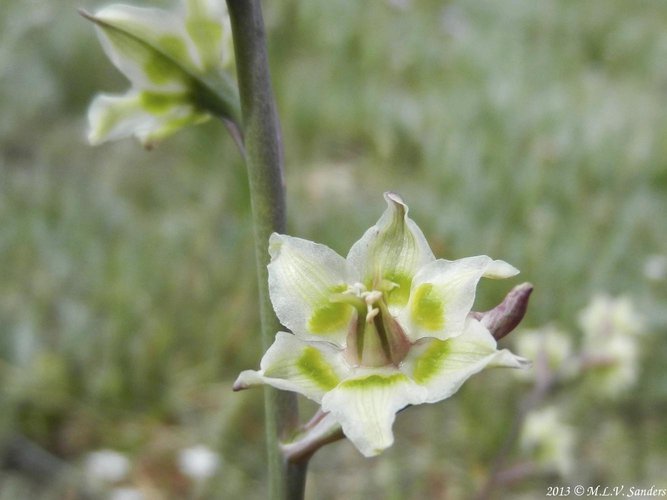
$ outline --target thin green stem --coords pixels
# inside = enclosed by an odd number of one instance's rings
[[[252,207],[259,290],[259,299],[263,347],[268,348],[280,326],[269,300],[267,266],[269,262],[268,241],[271,232],[285,232],[285,198],[282,168],[282,147],[279,123],[271,86],[261,5],[259,0],[227,0],[233,33],[246,155]],[[296,466],[288,464],[280,450],[280,439],[292,434],[298,426],[298,410],[295,394],[266,387],[265,394],[266,434],[269,465],[270,487],[270,497],[277,500],[298,499],[303,497],[306,469],[305,465]]]
[[[289,462],[287,464],[287,469],[285,489],[286,493],[286,498],[291,499],[304,499],[306,478],[307,474],[308,460],[299,463]]]

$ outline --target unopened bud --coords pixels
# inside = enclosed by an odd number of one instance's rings
[[[489,311],[472,313],[490,332],[496,340],[499,340],[514,330],[523,318],[526,312],[529,298],[533,290],[533,285],[529,283],[523,283],[515,287],[509,292],[501,303]]]

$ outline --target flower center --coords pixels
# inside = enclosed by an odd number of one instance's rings
[[[396,366],[402,361],[410,347],[410,342],[395,318],[390,314],[386,302],[386,293],[397,285],[383,281],[370,290],[360,283],[351,284],[346,291],[331,298],[336,302],[344,302],[356,307],[356,320],[351,325],[347,340],[346,358],[353,365],[374,367],[392,364]]]

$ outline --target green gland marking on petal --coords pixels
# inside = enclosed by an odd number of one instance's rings
[[[171,60],[170,56],[163,54],[140,38],[112,25],[98,22],[98,24],[115,49],[128,59],[133,60],[141,64],[146,76],[155,84],[160,85],[174,81],[172,80],[182,81],[188,78],[188,75]],[[173,43],[167,40],[168,45]],[[170,38],[168,35],[164,38]]]
[[[176,35],[165,35],[160,37],[157,43],[160,48],[167,54],[177,61],[184,62],[189,61],[190,57],[189,58],[188,50],[182,38]]]
[[[149,136],[149,139],[154,140],[159,140],[169,135],[186,126],[201,123],[209,119],[209,115],[199,113],[195,113],[185,116],[171,119],[166,121]]]
[[[325,334],[339,331],[345,328],[349,322],[353,311],[353,307],[346,303],[338,302],[331,302],[327,301],[314,308],[314,310],[307,324],[309,331],[316,334]],[[330,288],[330,295],[343,293],[347,288],[347,285],[341,284]]]
[[[422,384],[427,382],[442,369],[442,367],[451,350],[451,346],[449,341],[433,340],[431,344],[421,356],[416,361],[413,375],[413,379],[418,383]]]
[[[325,361],[320,351],[312,347],[307,347],[297,362],[296,366],[302,374],[315,383],[324,390],[331,390],[339,384],[339,379],[332,368]]]
[[[328,303],[316,308],[308,322],[308,328],[312,333],[319,334],[323,334],[335,332],[345,328],[350,320],[352,309],[350,305],[342,303]]]
[[[395,287],[386,294],[388,304],[392,306],[403,306],[407,304],[409,299],[412,280],[412,277],[408,275],[395,272],[385,274],[384,279],[393,283],[398,286]]]
[[[415,323],[424,329],[433,331],[440,330],[444,327],[445,323],[444,310],[444,301],[434,288],[433,284],[429,283],[422,283],[414,292],[414,296],[411,308],[412,318]]]
[[[149,58],[143,65],[143,69],[147,77],[156,85],[162,85],[170,82],[176,80],[182,81],[187,78],[185,73],[166,57],[156,52],[151,54]]]
[[[145,91],[140,93],[140,102],[143,109],[154,115],[159,115],[167,113],[172,107],[189,103],[186,94],[162,93]]]
[[[358,379],[347,380],[341,383],[341,387],[353,389],[368,389],[390,387],[409,380],[404,374],[397,373],[387,376],[377,375],[377,374]]]
[[[220,45],[223,33],[223,28],[219,22],[208,20],[198,17],[193,17],[186,22],[186,29],[188,33],[197,46],[200,52],[204,57],[204,65],[219,63],[216,58],[221,57],[221,54],[217,54],[216,50]]]
[[[186,29],[195,42],[203,46],[208,44],[215,46],[222,38],[223,31],[220,23],[203,19],[194,18],[186,23]]]

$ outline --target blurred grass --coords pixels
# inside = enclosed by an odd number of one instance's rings
[[[536,288],[527,326],[556,322],[573,330],[577,314],[595,291],[633,295],[647,314],[654,334],[646,340],[641,387],[623,403],[582,421],[582,429],[601,418],[631,434],[619,446],[638,446],[644,464],[622,474],[615,467],[590,466],[598,481],[658,481],[659,464],[666,464],[664,430],[655,420],[667,407],[665,281],[651,282],[641,273],[647,256],[667,253],[667,29],[667,4],[658,0],[630,3],[619,0],[406,1],[286,0],[266,5],[272,70],[285,138],[290,233],[327,244],[342,254],[383,211],[382,191],[400,191],[439,257],[454,258],[483,253],[512,262]],[[75,7],[96,8],[96,1],[4,2],[0,20],[0,349],[1,440],[21,433],[70,464],[78,465],[87,451],[108,446],[129,453],[136,461],[135,480],[162,498],[181,498],[189,489],[174,470],[173,449],[204,441],[221,451],[225,466],[203,495],[262,499],[263,454],[260,393],[229,394],[231,382],[240,370],[256,366],[260,357],[247,185],[241,162],[222,127],[214,123],[182,132],[149,153],[130,140],[91,148],[84,141],[86,107],[97,91],[122,92],[127,85],[103,55],[91,27],[76,15]],[[367,462],[346,443],[328,447],[315,457],[309,492],[312,498],[382,498],[465,497],[475,490],[503,439],[519,393],[507,374],[479,374],[450,402],[402,413],[396,425],[397,445],[379,459]],[[0,498],[18,498],[32,483],[4,470]],[[512,284],[491,282],[481,285],[477,308],[491,307]]]

